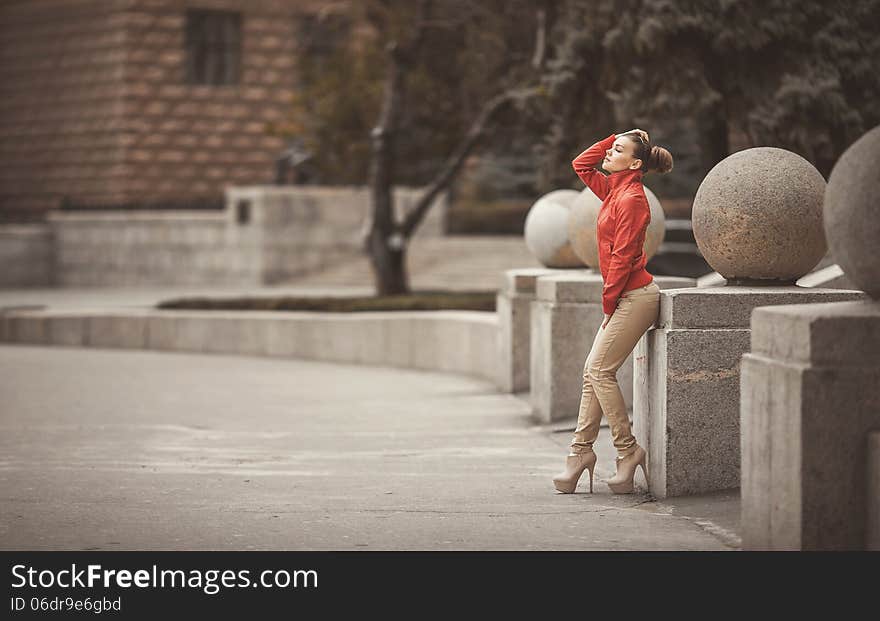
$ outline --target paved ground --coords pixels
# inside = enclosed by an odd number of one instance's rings
[[[599,438],[595,494],[584,493],[585,478],[575,495],[558,494],[549,480],[562,466],[571,434],[531,424],[526,403],[515,396],[500,394],[487,382],[463,376],[386,368],[250,357],[5,345],[0,351],[0,549],[187,549],[574,550],[724,550],[738,547],[739,501],[735,492],[659,504],[644,494],[614,496],[602,481],[613,473],[613,449],[605,428]]]

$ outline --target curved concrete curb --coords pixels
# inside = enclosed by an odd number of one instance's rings
[[[0,308],[0,342],[11,343],[255,355],[299,358],[325,361],[381,365],[461,373],[497,382],[499,324],[496,313],[481,311],[433,311],[333,313],[266,311],[187,311],[148,309],[125,309],[29,310]]]

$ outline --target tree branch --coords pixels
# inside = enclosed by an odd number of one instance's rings
[[[535,87],[518,90],[514,89],[506,91],[489,100],[477,118],[470,127],[463,141],[458,147],[447,159],[442,169],[432,181],[423,195],[405,217],[399,229],[405,238],[409,238],[422,220],[436,197],[445,189],[460,169],[464,161],[484,134],[487,127],[495,115],[511,102],[524,100],[539,94],[541,89]]]
[[[547,14],[546,9],[542,8],[537,10],[537,28],[535,48],[532,60],[532,68],[539,71],[543,66],[546,54],[547,44]]]

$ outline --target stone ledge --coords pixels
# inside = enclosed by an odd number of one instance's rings
[[[189,221],[225,224],[227,217],[224,211],[220,210],[152,210],[130,211],[118,210],[95,210],[71,211],[50,211],[46,217],[47,222],[84,222],[89,223],[97,221],[104,222],[172,222]]]
[[[529,298],[534,298],[536,283],[539,277],[557,274],[562,276],[563,270],[556,268],[537,268],[507,269],[501,275],[500,282],[499,293],[504,295],[511,296],[523,295]]]
[[[11,343],[87,347],[120,348],[287,357],[326,361],[392,366],[466,374],[497,382],[498,319],[495,313],[476,311],[435,311],[335,313],[256,311],[194,311],[77,309],[68,311],[0,309],[0,342]]]
[[[583,303],[588,300],[602,300],[603,282],[600,273],[585,269],[575,273],[545,276],[538,279],[535,286],[535,297],[537,301],[556,303]]]
[[[755,307],[780,305],[792,302],[792,294],[797,294],[799,300],[806,304],[829,302],[840,302],[867,299],[867,295],[859,290],[824,289],[792,286],[766,287],[724,286],[674,289],[661,292],[658,326],[672,328],[749,328],[751,313]]]
[[[751,320],[751,352],[767,358],[821,366],[880,366],[880,331],[876,328],[880,322],[880,303],[865,300],[808,304],[793,304],[754,309]]]
[[[536,299],[540,301],[559,303],[594,303],[601,304],[604,285],[601,275],[598,271],[585,269],[575,271],[570,269],[568,273],[543,276],[538,277],[535,285]],[[693,287],[695,283],[694,279],[684,277],[664,276],[656,276],[653,281],[661,290]]]

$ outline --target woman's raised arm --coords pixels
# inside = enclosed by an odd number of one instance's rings
[[[608,191],[608,182],[606,176],[595,167],[604,159],[606,151],[611,148],[616,138],[615,133],[610,136],[594,144],[585,150],[572,161],[572,166],[579,177],[594,193],[600,200],[604,200]]]

